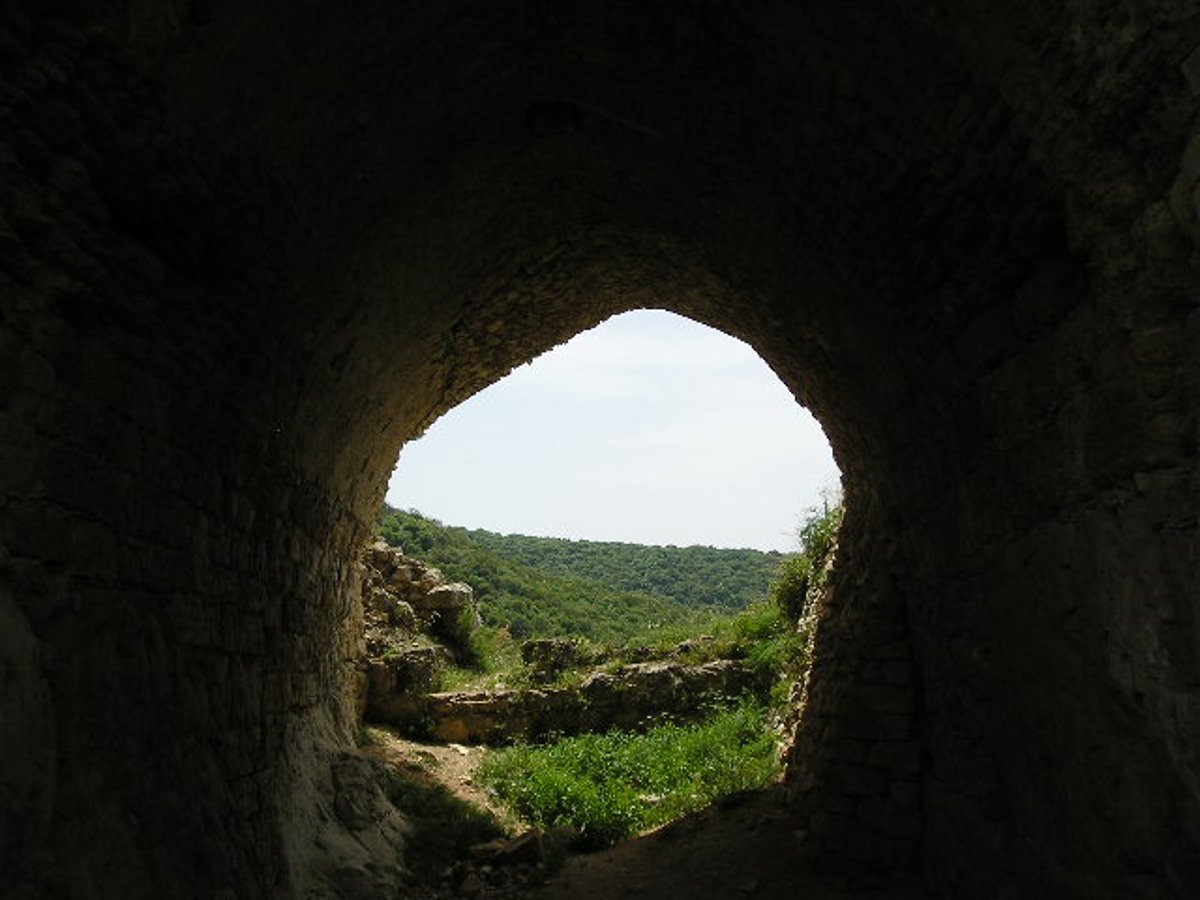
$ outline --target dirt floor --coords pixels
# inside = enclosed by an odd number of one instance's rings
[[[490,811],[503,821],[516,823],[506,810],[491,795],[475,784],[474,775],[487,752],[487,748],[453,743],[447,744],[420,742],[405,739],[388,730],[371,727],[371,732],[376,743],[362,749],[369,754],[378,757],[394,767],[401,768],[418,766],[460,798]]]
[[[539,900],[603,900],[636,897],[688,900],[829,900],[852,897],[876,900],[911,900],[926,896],[914,887],[882,883],[877,879],[832,878],[805,871],[795,863],[799,837],[781,807],[779,791],[769,790],[717,806],[602,852],[571,856],[559,872],[531,895]]]
[[[732,799],[604,851],[569,855],[553,875],[527,871],[520,879],[501,877],[489,867],[469,867],[450,883],[420,896],[545,900],[604,900],[636,898],[683,900],[913,900],[929,896],[913,885],[880,882],[878,878],[831,877],[807,871],[795,863],[799,836],[784,811],[778,789]],[[474,781],[474,774],[486,753],[485,747],[414,742],[385,731],[372,729],[377,743],[367,751],[400,768],[418,766],[464,800],[485,807],[520,831],[520,824]]]

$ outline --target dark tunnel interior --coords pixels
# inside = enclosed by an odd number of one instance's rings
[[[1200,232],[1200,12],[1183,0],[860,3],[515,2],[239,4],[223,0],[11,1],[0,22],[0,889],[19,897],[385,897],[388,820],[351,840],[331,811],[355,724],[355,553],[366,538],[400,447],[448,409],[534,356],[619,311],[668,308],[749,342],[825,428],[845,479],[849,513],[787,774],[789,808],[807,835],[791,866],[909,869],[945,897],[1184,898],[1200,893],[1200,430],[1200,289],[1196,255]]]

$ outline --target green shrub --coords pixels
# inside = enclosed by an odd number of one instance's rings
[[[770,589],[771,600],[791,621],[797,621],[803,613],[812,574],[812,561],[801,553],[786,559],[781,565],[777,576]]]
[[[764,787],[777,777],[779,768],[775,735],[766,726],[766,713],[759,705],[749,704],[717,712],[703,723],[689,725],[665,724],[641,734],[619,731],[568,738],[545,746],[521,745],[489,755],[478,775],[522,818],[539,827],[568,826],[580,832],[580,847],[599,848],[644,829],[657,826],[706,806],[719,796]]]
[[[833,550],[843,517],[843,506],[839,501],[832,504],[827,503],[819,510],[815,507],[810,508],[806,519],[799,529],[801,552],[816,563],[825,561]]]
[[[783,560],[770,590],[771,601],[780,607],[791,621],[797,622],[803,617],[809,596],[824,587],[829,560],[835,549],[837,536],[842,521],[843,509],[841,502],[810,508],[798,531],[800,552]]]

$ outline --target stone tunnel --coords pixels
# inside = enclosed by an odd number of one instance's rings
[[[331,760],[354,739],[354,551],[366,539],[400,447],[454,405],[535,355],[622,310],[668,308],[749,342],[824,425],[845,478],[848,510],[835,589],[823,612],[787,779],[790,808],[805,837],[791,866],[917,871],[938,897],[1175,898],[1200,896],[1200,629],[1198,429],[1200,12],[1187,0],[689,3],[685,1],[236,3],[231,0],[6,0],[0,35],[0,890],[15,897],[232,898],[343,896],[328,870]]]

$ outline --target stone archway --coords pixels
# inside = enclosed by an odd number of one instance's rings
[[[944,3],[885,13],[836,4],[800,12],[785,4],[697,12],[684,4],[409,8],[370,2],[352,15],[326,8],[210,3],[22,4],[5,26],[2,371],[10,398],[4,410],[0,598],[5,624],[4,753],[4,872],[36,892],[58,886],[84,894],[265,896],[303,889],[305,849],[328,806],[326,750],[345,738],[350,562],[400,445],[447,408],[527,358],[612,313],[647,304],[678,311],[749,341],[825,425],[851,494],[842,572],[822,633],[792,779],[815,859],[844,865],[919,862],[934,883],[960,896],[1025,895],[1048,884],[1063,896],[1183,896],[1200,881],[1193,862],[1200,828],[1196,756],[1196,289],[1192,61],[1184,4],[1025,4],[995,12]]]

